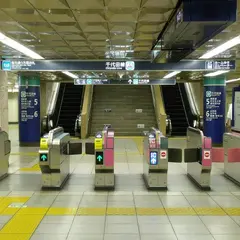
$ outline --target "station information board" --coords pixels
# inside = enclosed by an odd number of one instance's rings
[[[176,79],[162,79],[158,80],[140,79],[126,80],[120,81],[116,80],[100,79],[93,79],[87,78],[89,79],[74,79],[74,85],[175,85],[176,83]]]
[[[15,59],[9,59],[1,61],[1,69],[4,71],[194,71],[229,70],[235,70],[236,67],[235,60],[220,60],[216,61],[194,60],[186,60],[174,63],[156,63],[149,61],[90,61],[68,60],[49,60]]]

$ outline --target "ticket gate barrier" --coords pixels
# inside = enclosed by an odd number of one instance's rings
[[[86,143],[85,146],[85,150],[86,154],[90,154],[95,156],[95,189],[98,190],[103,190],[107,189],[111,190],[115,188],[114,162],[114,131],[109,127],[111,126],[105,126],[102,131],[95,134],[95,138],[94,143]]]
[[[82,154],[82,144],[80,141],[76,141],[70,142],[70,133],[65,133],[63,128],[57,127],[42,137],[40,142],[39,159],[39,164],[41,169],[42,175],[42,188],[45,189],[51,188],[56,189],[62,188],[65,183],[69,177],[70,171],[70,155],[78,154]]]
[[[232,128],[232,132],[228,133],[225,133],[223,139],[224,161],[224,173],[227,178],[239,185],[240,185],[240,130],[235,128]]]
[[[206,137],[204,136],[202,131],[198,129],[190,127],[189,127],[187,131],[187,147],[184,151],[184,160],[186,164],[187,162],[187,173],[188,177],[196,183],[200,188],[205,189],[210,189],[211,176],[212,162],[212,143],[211,138]]]
[[[11,150],[11,143],[9,139],[8,133],[4,131],[1,130],[1,127],[0,129],[0,179],[1,179],[5,178],[8,174],[9,162],[9,158]]]
[[[143,142],[144,146],[143,159],[143,178],[148,189],[153,190],[166,189],[167,187],[168,162],[181,163],[182,161],[182,149],[172,149],[168,148],[168,138],[163,135],[158,129],[152,128],[150,131],[145,133],[144,141]]]

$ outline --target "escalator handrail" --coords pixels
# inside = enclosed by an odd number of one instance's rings
[[[190,106],[190,110],[193,117],[194,115],[194,117],[197,122],[196,121],[196,126],[194,126],[200,129],[204,128],[203,127],[202,115],[201,117],[199,109],[197,106],[196,100],[191,87],[190,84],[191,83],[184,83],[184,86],[188,100]]]
[[[59,110],[57,119],[56,124],[56,126],[58,126],[60,114],[62,107],[62,105],[63,101],[66,88],[66,83],[64,86],[63,93],[61,99],[61,101]]]
[[[197,107],[195,99],[193,96],[191,87],[190,87],[189,83],[184,83],[185,88],[186,92],[189,102],[192,114],[197,116],[200,115],[199,109]]]
[[[50,101],[49,102],[47,113],[48,116],[54,115],[53,114],[55,110],[57,101],[60,88],[60,83],[56,83],[56,86],[54,92]]]
[[[181,98],[182,103],[184,110],[184,111],[188,125],[189,126],[191,126],[189,120],[188,116],[184,102],[183,95],[182,97],[182,92],[179,84],[177,83]]]

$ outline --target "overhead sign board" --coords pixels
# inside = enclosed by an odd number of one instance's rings
[[[74,85],[175,85],[176,84],[176,80],[174,79],[168,79],[150,80],[144,80],[140,79],[136,81],[136,79],[132,80],[127,80],[129,81],[123,80],[121,81],[119,80],[98,79],[92,79],[92,80],[91,84],[88,84],[86,80],[84,79],[74,79]]]
[[[2,70],[7,71],[117,71],[115,70],[122,71],[203,71],[207,70],[207,71],[216,69],[221,70],[235,70],[235,60],[225,61],[223,60],[217,61],[191,60],[181,61],[177,63],[153,63],[150,61],[90,61],[68,60],[16,60],[10,59],[8,60],[3,60],[1,66]],[[209,66],[213,66],[212,68]]]
[[[206,69],[209,70],[226,70],[235,69],[235,62],[229,61],[230,60],[226,60],[224,61],[206,61]]]

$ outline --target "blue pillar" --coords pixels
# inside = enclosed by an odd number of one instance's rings
[[[204,78],[204,135],[212,138],[212,141],[214,145],[222,145],[223,141],[223,135],[225,131],[225,112],[226,90],[226,85],[225,76],[220,76],[212,77],[208,77]]]
[[[39,146],[40,137],[40,79],[38,75],[34,75],[21,74],[19,77],[19,140],[20,146]]]

